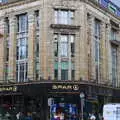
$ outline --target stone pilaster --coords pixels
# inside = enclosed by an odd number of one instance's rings
[[[100,78],[98,82],[101,83],[101,82],[105,83],[107,79],[106,77],[107,75],[106,76],[107,68],[106,63],[107,65],[106,59],[107,61],[106,54],[106,48],[105,43],[106,45],[105,41],[106,43],[106,25],[103,21],[101,24],[101,32],[100,45],[100,57],[101,55],[100,60]]]
[[[9,64],[8,62],[9,66],[8,64],[9,71],[8,76],[8,80],[13,81],[17,81],[15,80],[16,78],[16,37],[17,39],[16,35],[17,27],[16,21],[16,17],[14,16],[10,16],[9,20],[10,22],[10,38],[9,53]]]
[[[107,78],[109,82],[109,84],[112,84],[112,62],[111,49],[110,38],[111,26],[112,25],[108,24],[106,30],[106,45],[107,51],[106,49],[107,55],[108,60],[107,58],[107,60],[108,64],[107,62],[108,67],[107,70],[108,68],[107,73]]]
[[[34,11],[30,11],[29,13],[28,11],[28,79],[33,80],[34,80],[35,76],[35,20]]]
[[[95,75],[96,77],[95,72],[95,48],[94,35],[94,16],[90,15],[90,21],[89,26],[90,24],[90,28],[89,31],[90,29],[89,33],[90,31],[89,36],[90,52],[90,63],[89,67],[90,71],[89,69],[90,73],[90,78],[91,80],[95,80],[96,79]]]
[[[59,45],[58,50],[58,80],[61,80],[61,57],[60,52],[61,50],[59,49],[61,49]],[[59,42],[61,42],[60,38],[61,40],[60,36],[60,32],[58,35],[58,45],[62,44]]]
[[[50,27],[48,24],[50,20],[49,21],[48,15],[49,17],[48,11],[49,13],[47,6],[48,8],[47,4],[43,4],[47,2],[48,1],[44,0],[42,6],[41,5],[40,16],[40,22],[41,20],[40,25],[40,44],[39,42],[40,46],[40,65],[41,77],[45,79],[46,80],[48,80],[49,74],[49,69],[50,69],[48,65],[48,60],[49,62],[48,58],[49,52],[48,47],[49,45],[47,40],[49,40],[48,33],[48,29],[49,31],[48,27]]]
[[[0,82],[3,82],[4,78],[4,70],[5,66],[4,61],[4,52],[5,48],[4,50],[5,46],[5,23],[4,18],[2,19],[0,19],[0,35],[1,33],[0,40],[0,52],[1,50],[0,55]]]

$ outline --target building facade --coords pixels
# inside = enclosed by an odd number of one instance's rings
[[[7,89],[8,86],[17,86],[20,93],[25,94],[21,96],[29,96],[28,98],[23,98],[24,102],[32,99],[37,96],[40,101],[44,103],[42,107],[44,111],[40,111],[41,116],[45,119],[49,118],[52,120],[52,113],[57,111],[55,106],[59,106],[62,110],[66,106],[66,111],[68,110],[69,115],[67,116],[72,120],[71,113],[78,114],[81,112],[80,107],[80,102],[79,93],[84,91],[86,102],[86,112],[93,112],[88,108],[102,112],[102,104],[110,102],[118,102],[120,96],[119,94],[120,82],[120,10],[118,7],[109,1],[105,0],[32,0],[24,0],[18,1],[12,0],[8,2],[1,3],[0,8],[0,52],[1,50],[0,59],[0,79],[2,95],[13,88]],[[17,101],[21,95],[15,95],[11,96],[11,101]],[[29,111],[35,112],[34,105],[30,103],[32,107]],[[2,104],[7,97],[0,97],[3,98]],[[76,115],[76,120],[81,116]],[[30,91],[34,95],[29,95]],[[24,103],[19,103],[23,106]],[[47,105],[48,100],[49,104]]]

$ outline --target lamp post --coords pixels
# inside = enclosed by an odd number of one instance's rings
[[[83,112],[84,103],[84,99],[85,95],[82,91],[80,94],[81,104],[81,120],[83,120],[83,114],[84,110]]]

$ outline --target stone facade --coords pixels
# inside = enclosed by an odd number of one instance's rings
[[[6,49],[5,46],[6,36],[4,19],[8,16],[10,29],[9,38],[9,52],[8,71],[9,69],[8,75],[8,79],[9,79],[15,82],[16,80],[16,53],[17,25],[17,20],[16,16],[22,14],[27,13],[28,17],[28,73],[28,77],[33,80],[36,80],[35,73],[35,45],[35,20],[34,13],[37,9],[39,12],[39,25],[40,23],[39,30],[39,71],[39,78],[41,77],[46,80],[50,79],[54,80],[54,46],[53,35],[55,32],[60,33],[75,34],[75,57],[69,57],[69,61],[72,60],[75,64],[75,80],[93,81],[97,82],[101,84],[112,84],[111,69],[111,50],[110,39],[111,21],[119,26],[120,22],[120,18],[116,17],[115,16],[89,1],[71,0],[27,0],[25,1],[20,1],[3,5],[0,6],[0,34],[4,34],[0,42],[0,52],[1,50],[0,59],[0,80],[5,81],[6,77],[5,76],[5,53]],[[54,24],[54,10],[57,9],[74,10],[74,17],[73,24],[69,26],[59,28],[51,27],[52,24]],[[100,53],[101,51],[100,72],[99,70],[100,77],[98,81],[96,80],[95,69],[95,56],[94,31],[94,22],[95,18],[101,22],[100,44],[101,48]],[[118,66],[117,75],[118,80],[117,85],[118,87],[120,84],[119,78],[120,78],[119,74],[120,70],[119,71],[120,65],[119,56],[120,52],[119,48],[120,46],[118,44],[118,49],[117,68]],[[69,62],[68,67],[69,65],[69,70],[68,79],[71,80],[71,63]],[[62,77],[61,76],[61,71],[58,70],[58,78]],[[78,29],[71,29],[72,25],[78,27]],[[120,31],[118,27],[118,36],[120,36]],[[58,61],[62,61],[61,60],[58,56]],[[57,67],[60,68],[61,66]]]

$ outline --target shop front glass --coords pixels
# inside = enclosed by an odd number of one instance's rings
[[[78,112],[79,114],[77,104],[70,102],[72,103],[68,102],[62,98],[53,98],[51,103],[49,107],[50,107],[50,120],[79,120],[79,119]]]

